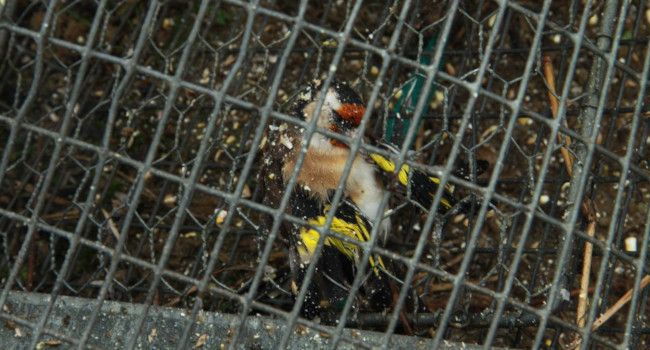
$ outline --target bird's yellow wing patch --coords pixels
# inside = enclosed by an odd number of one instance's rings
[[[429,176],[417,169],[413,170],[408,164],[403,164],[400,168],[398,175],[398,180],[402,186],[408,187],[410,180],[412,186],[423,189],[428,192],[428,193],[431,198],[426,201],[432,200],[436,190],[440,183],[440,179],[434,176]],[[396,169],[396,164],[391,160],[377,153],[370,153],[369,156],[382,171],[393,174]],[[451,199],[454,190],[452,185],[446,183],[445,188],[446,194],[443,194],[441,201],[442,206],[446,209],[450,209],[453,205],[449,199],[443,196],[448,195]],[[426,203],[420,202],[420,204],[428,204]]]
[[[331,225],[330,230],[358,242],[367,242],[370,238],[370,233],[364,220],[359,214],[355,214],[355,222],[349,222],[338,217],[334,217]],[[308,263],[314,254],[317,245],[320,238],[320,234],[316,229],[309,227],[302,227],[299,233],[301,245],[297,249],[303,263]],[[328,235],[325,239],[324,244],[335,248],[354,263],[356,264],[360,257],[361,249],[357,244],[339,239]],[[378,266],[385,268],[383,261],[379,256],[371,257],[369,259],[370,266],[377,275],[379,272]],[[321,227],[325,225],[326,216],[319,216],[308,220],[308,223],[314,226]]]

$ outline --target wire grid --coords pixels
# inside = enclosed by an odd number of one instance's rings
[[[33,347],[53,337],[77,346],[110,347],[94,337],[104,300],[124,301],[144,306],[123,344],[127,349],[145,343],[152,329],[144,322],[152,305],[185,308],[187,324],[174,347],[188,347],[201,341],[193,331],[200,310],[234,313],[241,320],[224,339],[231,348],[241,343],[245,319],[253,314],[271,315],[287,326],[275,345],[285,347],[303,326],[319,331],[325,346],[387,347],[393,333],[432,338],[432,347],[454,340],[487,346],[645,348],[650,339],[648,290],[645,286],[650,227],[648,83],[650,36],[647,1],[530,3],[516,2],[327,1],[323,3],[266,1],[138,2],[95,1],[4,2],[0,30],[1,66],[0,137],[3,141],[0,168],[0,279],[4,282],[0,301],[5,327],[29,330],[25,342]],[[306,288],[294,299],[287,291],[287,255],[279,225],[282,220],[303,224],[300,219],[282,213],[288,194],[278,209],[261,203],[256,185],[257,151],[267,125],[275,120],[304,126],[307,137],[317,131],[350,143],[352,152],[373,146],[318,129],[282,112],[285,101],[311,78],[323,78],[327,87],[334,77],[350,82],[366,99],[368,110],[361,125],[367,132],[385,136],[391,119],[399,131],[399,161],[427,170],[435,164],[442,183],[451,183],[472,208],[447,219],[412,208],[400,195],[387,195],[380,205],[392,212],[394,226],[387,246],[373,240],[364,247],[364,254],[377,253],[392,261],[400,286],[394,307],[386,314],[352,308],[352,296],[334,328],[298,317]],[[60,294],[90,298],[93,307],[81,334],[51,327],[52,310]],[[11,290],[43,293],[49,307],[34,318],[17,317],[7,306]],[[575,320],[585,241],[593,244],[588,308],[581,324]],[[557,81],[558,118],[552,118],[542,56],[550,56]],[[410,79],[422,79],[422,88],[395,120],[396,105]],[[579,204],[590,198],[597,209],[596,234],[590,237]],[[570,136],[574,176],[567,176],[556,135]],[[609,309],[630,289],[629,303],[595,331],[591,330],[598,317]],[[379,341],[369,342],[342,332],[345,326],[380,331]],[[469,164],[469,178],[455,176],[452,170],[461,159]],[[276,218],[272,228],[259,226],[263,213]],[[477,172],[477,158],[491,164],[485,175]],[[349,292],[354,295],[362,283],[359,273]],[[437,193],[430,213],[436,213],[442,193]],[[339,187],[334,202],[344,195]],[[313,264],[305,277],[313,278]]]

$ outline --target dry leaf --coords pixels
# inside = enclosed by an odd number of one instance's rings
[[[200,335],[197,341],[194,346],[195,350],[197,348],[203,347],[206,344],[208,339],[208,335],[207,334],[203,334],[201,335]]]

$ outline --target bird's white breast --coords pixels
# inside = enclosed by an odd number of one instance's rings
[[[324,201],[328,199],[330,191],[337,188],[350,153],[349,148],[333,147],[326,138],[316,133],[312,139],[297,180],[308,188],[312,194],[319,197]],[[376,219],[379,213],[379,206],[385,190],[376,177],[376,170],[374,166],[366,161],[363,156],[357,155],[346,181],[345,193],[367,218],[371,222]],[[287,180],[295,165],[295,159],[288,160],[283,169],[283,177]],[[388,219],[384,219],[380,230],[381,234],[386,234],[390,223]]]
[[[377,216],[381,199],[383,195],[383,189],[377,181],[374,167],[358,156],[350,173],[347,183],[347,189],[350,194],[357,205],[369,220],[374,220]]]

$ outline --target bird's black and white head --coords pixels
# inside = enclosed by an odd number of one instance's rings
[[[310,122],[314,117],[318,118],[317,126],[349,137],[357,137],[357,131],[365,111],[365,106],[358,94],[346,83],[335,80],[332,81],[323,98],[321,98],[320,93],[323,82],[318,80],[309,84],[304,90],[300,92],[294,105],[294,114],[301,119]],[[334,146],[345,147],[343,143],[333,139],[329,139],[329,143]],[[315,111],[321,99],[323,100],[322,106],[320,112],[315,115]]]

